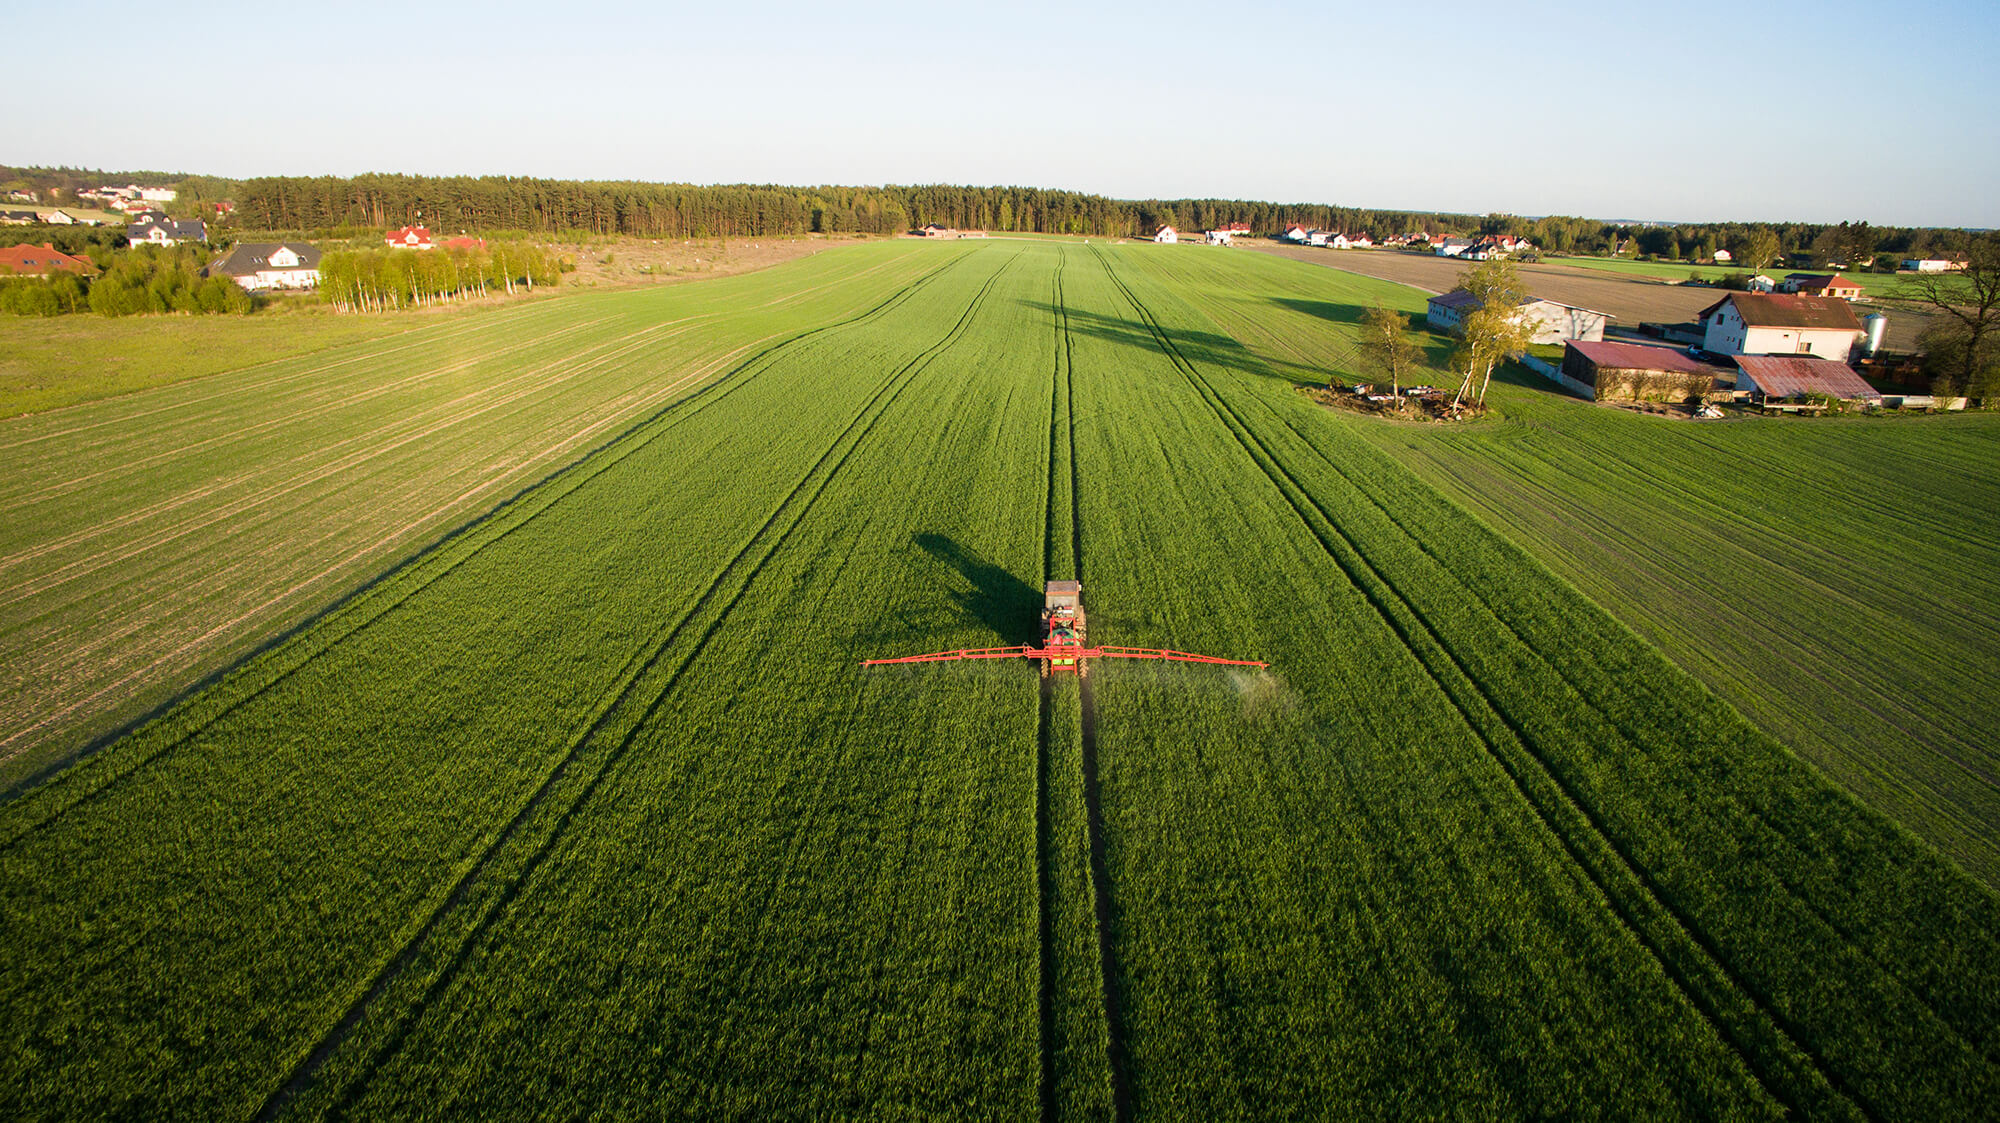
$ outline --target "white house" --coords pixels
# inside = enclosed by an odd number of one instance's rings
[[[128,225],[127,238],[132,246],[148,245],[170,247],[183,242],[205,242],[208,236],[203,222],[199,220],[180,221],[167,219],[162,216]]]
[[[1167,244],[1175,244],[1179,239],[1174,227],[1163,225],[1157,229],[1153,239],[1156,243]]]
[[[1966,269],[1966,261],[1951,259],[1926,259],[1904,259],[1901,263],[1902,270],[1924,273],[1955,271]]]
[[[175,189],[159,187],[141,187],[139,191],[139,197],[143,200],[149,202],[173,202],[178,197]]]
[[[1714,252],[1713,259],[1717,264],[1725,264],[1730,263],[1733,259],[1732,253],[1726,249],[1718,249]]]
[[[1351,236],[1345,236],[1346,245],[1340,248],[1372,248],[1375,243],[1367,233],[1359,233]]]
[[[1519,316],[1532,326],[1531,342],[1539,344],[1575,340],[1591,342],[1601,341],[1609,314],[1534,297],[1521,300]],[[1463,318],[1478,306],[1477,299],[1464,289],[1429,298],[1426,321],[1437,329],[1457,334],[1463,331]]]
[[[1437,256],[1461,256],[1474,245],[1474,240],[1458,237],[1448,237],[1433,242],[1434,251]]]
[[[1294,224],[1287,227],[1284,236],[1286,240],[1294,242],[1303,243],[1308,240],[1311,231],[1300,225]]]
[[[1754,293],[1775,293],[1778,283],[1768,275],[1758,274],[1749,278],[1746,283],[1747,290]]]
[[[1307,244],[1311,246],[1324,247],[1329,244],[1329,233],[1321,230],[1310,230],[1307,235]]]
[[[1703,349],[1718,354],[1743,355],[1807,355],[1844,363],[1863,331],[1846,300],[1798,295],[1735,293],[1706,308],[1698,317],[1704,331]]]
[[[321,253],[317,248],[301,243],[255,244],[243,243],[237,245],[227,256],[211,264],[206,271],[209,276],[227,276],[248,291],[313,288],[318,284]]]
[[[1849,300],[1859,300],[1863,294],[1861,286],[1842,276],[1805,273],[1790,273],[1779,283],[1778,291],[1784,293],[1831,297]]]
[[[1206,232],[1206,240],[1208,245],[1231,245],[1231,232],[1224,230],[1217,230],[1210,230]]]

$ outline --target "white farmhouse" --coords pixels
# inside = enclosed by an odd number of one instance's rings
[[[1284,236],[1286,240],[1298,243],[1307,242],[1310,232],[1305,226],[1293,224],[1287,227]]]
[[[1718,249],[1714,251],[1713,260],[1718,264],[1727,264],[1734,260],[1731,251],[1724,249]]]
[[[1206,240],[1208,245],[1232,245],[1231,233],[1227,230],[1217,229],[1206,231]]]
[[[1758,274],[1749,278],[1746,283],[1747,290],[1753,293],[1762,293],[1767,294],[1776,292],[1778,282],[1766,275]]]
[[[1175,244],[1178,240],[1178,235],[1174,227],[1163,225],[1157,229],[1153,239],[1156,243],[1167,244]]]
[[[243,243],[237,245],[227,256],[211,264],[206,271],[209,276],[227,276],[248,291],[315,288],[319,281],[320,249],[301,243],[253,244]]]
[[[157,187],[140,187],[139,192],[140,199],[149,202],[173,202],[177,197],[177,191],[171,188]]]
[[[128,242],[134,246],[147,245],[170,247],[183,242],[205,242],[208,237],[204,222],[197,220],[172,220],[162,217],[150,218],[129,225],[127,233]]]
[[[1704,331],[1703,349],[1720,355],[1809,355],[1844,364],[1863,330],[1846,300],[1798,295],[1740,293],[1729,295],[1701,312],[1699,319]]]
[[[1456,257],[1464,255],[1475,243],[1473,239],[1458,237],[1449,237],[1432,242],[1436,256],[1447,256]]]
[[[1941,259],[1927,258],[1925,259],[1904,259],[1901,263],[1902,270],[1924,273],[1946,272],[1966,269],[1966,261],[1958,259]]]
[[[1607,321],[1611,318],[1608,314],[1531,296],[1521,300],[1519,316],[1532,327],[1531,342],[1541,344],[1574,340],[1590,342],[1601,341]],[[1426,320],[1437,329],[1457,334],[1462,333],[1464,317],[1478,306],[1478,301],[1470,292],[1461,289],[1429,299]]]

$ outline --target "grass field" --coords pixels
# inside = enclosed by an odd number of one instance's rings
[[[1700,427],[1607,410],[1563,396],[1531,374],[1507,372],[1493,389],[1497,420],[1467,429],[1343,422],[1329,413],[1328,423],[1391,454],[1573,583],[1782,741],[1949,854],[1988,884],[2000,887],[2000,773],[1993,749],[2000,707],[1980,684],[2000,642],[2000,544],[1983,513],[2000,508],[2000,474],[1993,471],[2000,418],[1981,415],[1800,420],[1751,418]],[[1323,368],[1363,370],[1350,342],[1356,310],[1377,299],[1415,312],[1419,299],[1378,282],[1245,260],[1216,262],[1182,279],[1221,325],[1272,367],[1306,381]]]
[[[1707,266],[1654,261],[1648,262],[1592,257],[1549,257],[1544,259],[1549,265],[1578,267],[1674,282],[1686,280],[1694,272],[1711,281],[1732,275],[1757,272],[1748,269],[1726,266]],[[1827,269],[1797,270],[1782,266],[1773,266],[1761,271],[1777,279],[1795,271],[1829,274],[1838,273],[1859,285],[1866,296],[1876,298],[1896,298],[1908,296],[1909,277],[1905,275]]]
[[[1905,833],[1853,801],[1470,511],[1290,388],[1342,354],[1359,295],[1408,302],[1407,289],[1243,256],[998,240],[980,245],[867,247],[728,282],[542,304],[461,344],[466,392],[635,353],[618,394],[653,397],[530,489],[393,569],[158,718],[0,808],[0,1079],[11,1117],[370,1118],[399,1115],[1138,1117],[1479,1116],[1970,1118],[2000,1093],[2000,902]],[[952,664],[862,672],[859,657],[1029,640],[1043,579],[1082,578],[1097,640],[1270,659],[1268,674],[1120,663],[1044,688],[1025,664]],[[284,371],[339,399],[445,375],[358,347],[352,367]],[[375,448],[434,402],[336,432]],[[144,416],[117,415],[99,435],[150,441]],[[272,456],[240,448],[222,477]]]

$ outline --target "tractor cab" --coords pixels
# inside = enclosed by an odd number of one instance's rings
[[[1060,671],[1083,673],[1083,663],[1067,649],[1081,650],[1085,645],[1085,616],[1080,602],[1082,585],[1077,581],[1049,581],[1045,587],[1045,604],[1043,614],[1045,630],[1045,646],[1052,656],[1043,663],[1043,676]]]

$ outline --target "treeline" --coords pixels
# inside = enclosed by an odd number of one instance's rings
[[[536,246],[497,243],[489,251],[380,249],[329,252],[321,258],[319,287],[322,298],[338,310],[352,312],[383,311],[431,305],[499,293],[509,294],[557,284],[564,265],[558,257]]]
[[[54,316],[88,311],[111,317],[152,313],[248,313],[256,306],[253,296],[225,277],[201,277],[207,254],[198,247],[143,248],[117,256],[107,271],[93,278],[60,271],[46,277],[0,277],[0,312],[18,315]]]
[[[421,221],[435,229],[510,229],[542,234],[571,232],[656,238],[778,236],[814,233],[898,233],[927,224],[1001,231],[1113,236],[1148,236],[1161,223],[1194,230],[1240,221],[1270,232],[1294,221],[1321,227],[1390,230],[1425,227],[1470,230],[1480,221],[1476,216],[1445,216],[1298,204],[1286,205],[1236,200],[1129,201],[1075,192],[1018,187],[913,186],[804,188],[762,185],[702,186],[634,182],[557,180],[511,177],[444,177],[366,175],[354,177],[267,177],[243,181],[235,198],[237,223],[245,228],[312,230],[345,227],[390,227]]]

